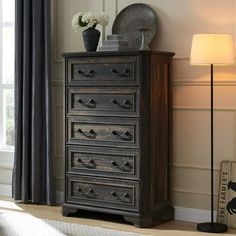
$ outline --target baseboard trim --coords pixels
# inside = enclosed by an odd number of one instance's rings
[[[1,196],[12,197],[12,186],[10,185],[0,184],[0,194]]]
[[[204,210],[191,208],[187,208],[183,207],[175,206],[175,215],[174,219],[179,221],[192,222],[194,223],[207,222],[210,220],[210,211],[208,210]],[[12,193],[12,189],[11,185],[8,185],[0,184],[0,195],[3,196],[11,197]],[[62,205],[63,201],[64,195],[62,191],[57,191],[56,194],[56,201],[58,205]],[[216,212],[214,212],[214,218],[216,221]]]
[[[64,193],[61,191],[57,191],[56,194],[56,202],[58,205],[62,205],[64,197]]]
[[[211,218],[211,213],[209,210],[205,210],[190,208],[181,207],[175,206],[175,220],[189,222],[198,223],[205,222],[209,222]],[[216,220],[216,210],[214,213],[214,220]]]

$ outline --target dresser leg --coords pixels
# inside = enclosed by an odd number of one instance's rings
[[[74,208],[64,207],[63,205],[62,210],[62,215],[64,216],[68,216],[70,214],[76,213],[77,211],[78,210]]]
[[[132,223],[135,227],[144,228],[149,228],[153,226],[153,223],[151,218],[145,218],[137,217],[133,217],[123,216],[126,221]]]

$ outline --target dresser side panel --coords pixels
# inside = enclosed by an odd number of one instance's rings
[[[152,173],[150,170],[152,165],[150,151],[150,100],[151,74],[150,67],[151,59],[150,55],[144,54],[140,57],[140,62],[139,67],[140,73],[140,138],[140,150],[141,154],[140,163],[140,196],[139,200],[140,206],[140,212],[143,214],[150,214],[152,210],[152,196],[151,189]]]
[[[172,100],[171,77],[171,62],[172,58],[170,57],[153,54],[151,58],[151,80],[150,105],[151,103],[150,112],[150,148],[151,152],[152,172],[152,185],[153,209],[157,209],[171,206],[170,205],[170,164],[172,152]]]

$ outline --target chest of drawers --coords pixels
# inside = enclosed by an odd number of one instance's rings
[[[62,209],[63,215],[66,216],[78,209],[102,212],[121,215],[128,221],[139,227],[149,227],[173,219],[174,209],[171,204],[170,179],[170,170],[172,150],[172,95],[171,82],[173,53],[148,51],[129,51],[125,52],[115,52],[67,53],[63,54],[65,61],[65,180],[64,203]]]

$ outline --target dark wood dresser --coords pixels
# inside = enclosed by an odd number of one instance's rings
[[[78,209],[102,212],[122,215],[128,221],[139,227],[149,227],[173,219],[174,209],[171,204],[170,183],[170,170],[172,151],[172,58],[175,53],[148,51],[127,51],[123,52],[113,52],[67,53],[63,54],[65,61],[65,186],[63,210],[63,215],[66,216]]]

